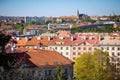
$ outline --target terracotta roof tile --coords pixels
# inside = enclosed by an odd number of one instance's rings
[[[46,66],[46,62],[47,62],[47,66],[55,66],[54,62],[56,62],[61,65],[70,65],[74,63],[75,62],[73,62],[67,58],[55,51],[45,50],[32,49],[28,49],[20,48],[22,49],[18,49],[18,51],[27,50],[26,54],[27,53],[29,57],[29,59],[33,64],[41,66]]]
[[[27,42],[25,38],[20,38],[20,40],[17,40],[17,46],[25,46],[26,42]]]
[[[31,46],[38,45],[38,41],[36,36],[35,36],[31,38],[28,38],[28,40],[25,45],[26,45],[29,46],[27,45]]]

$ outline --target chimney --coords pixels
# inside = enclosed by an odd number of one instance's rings
[[[83,36],[83,39],[86,40],[86,36]]]
[[[12,47],[11,50],[13,52],[16,50],[15,47]]]
[[[15,38],[18,40],[20,40],[20,37]]]
[[[15,39],[15,37],[12,37],[12,39]]]
[[[89,39],[92,40],[93,38],[94,37],[90,36]]]
[[[38,35],[37,40],[41,40],[41,37],[39,36]]]
[[[65,38],[62,36],[60,37],[58,38],[62,40]]]
[[[72,35],[71,37],[71,41],[75,40],[74,39]]]
[[[76,39],[75,36],[71,36],[71,41],[74,41]]]
[[[25,37],[26,41],[30,40],[29,39],[29,37]]]
[[[51,39],[51,37],[48,37],[49,42]]]
[[[34,49],[37,49],[37,46],[34,46]]]

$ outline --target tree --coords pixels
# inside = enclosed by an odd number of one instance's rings
[[[87,52],[83,54],[75,60],[75,75],[77,80],[112,80],[112,74],[109,61],[108,54],[107,52],[104,52],[100,50],[96,50],[93,54],[95,55],[92,55],[92,53]]]
[[[10,35],[0,34],[0,54],[4,54],[5,52],[5,46],[9,41],[11,37]]]
[[[29,22],[30,25],[34,25],[35,23],[35,21],[33,21]]]
[[[62,77],[64,77],[64,69],[59,65],[55,68],[54,72],[55,78],[55,80],[62,80]]]
[[[85,53],[79,57],[75,60],[75,75],[77,80],[92,80],[93,76],[94,69],[93,71],[94,68],[93,59],[92,57],[94,57],[89,53]]]
[[[80,28],[76,26],[78,25],[74,24],[72,26],[71,33],[73,34],[77,32],[81,32]]]
[[[113,32],[115,29],[114,30],[113,26],[105,26],[104,31],[105,32]]]
[[[21,22],[20,24],[15,24],[14,27],[16,29],[22,34],[23,32],[24,26]]]
[[[113,76],[112,77],[112,72],[110,63],[109,59],[110,61],[108,52],[104,52],[101,50],[98,50],[94,51],[94,56],[93,54],[95,68],[95,77],[94,75],[95,79],[100,80],[112,80]]]

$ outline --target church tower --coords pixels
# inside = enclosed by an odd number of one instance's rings
[[[77,10],[77,16],[79,20],[80,17],[79,10]]]

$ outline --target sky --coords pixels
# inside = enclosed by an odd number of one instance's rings
[[[79,11],[79,13],[83,13],[88,15],[91,16],[100,15],[98,16],[109,15],[113,13],[113,12],[118,15],[120,15],[120,0],[0,0],[0,16],[44,16],[48,17],[53,16],[51,17],[63,16],[67,16],[76,15],[78,9]]]

